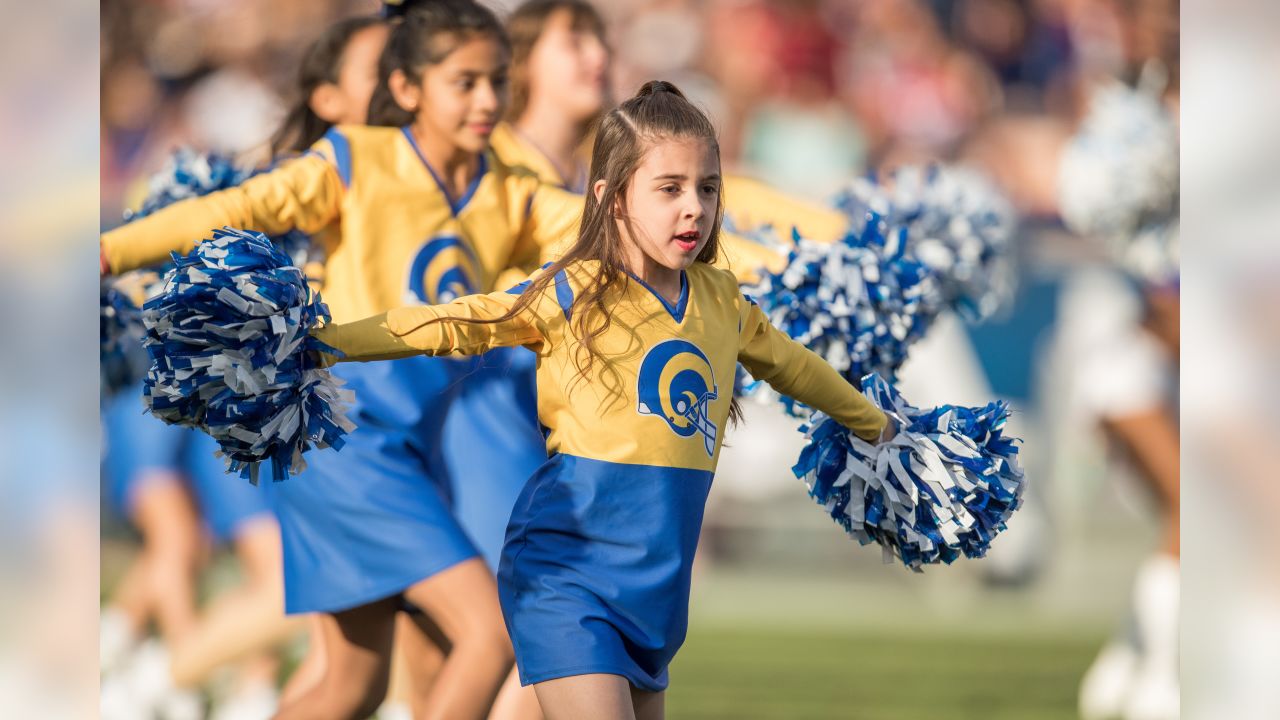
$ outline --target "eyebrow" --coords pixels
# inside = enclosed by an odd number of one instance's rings
[[[672,180],[683,181],[688,179],[688,176],[681,174],[665,174],[663,175],[655,176],[653,180]],[[722,177],[718,174],[712,174],[701,179],[704,181],[714,180],[719,181]]]
[[[466,78],[470,79],[489,76],[503,76],[508,74],[508,69],[504,67],[490,71],[485,71],[465,68],[456,71],[455,77],[462,78]]]

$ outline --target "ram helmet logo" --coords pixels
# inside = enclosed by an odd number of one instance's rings
[[[673,339],[661,342],[649,350],[642,361],[638,379],[638,412],[642,415],[651,415],[663,418],[671,430],[681,437],[702,436],[708,457],[714,455],[718,429],[710,418],[710,403],[718,397],[713,371],[707,356],[695,345],[685,340]]]

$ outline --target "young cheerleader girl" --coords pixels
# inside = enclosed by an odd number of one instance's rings
[[[604,117],[593,150],[589,192],[577,243],[559,260],[507,292],[462,297],[447,305],[400,308],[353,323],[328,325],[314,333],[347,361],[407,358],[422,355],[474,354],[520,344],[538,351],[539,411],[551,457],[526,485],[513,512],[498,574],[502,605],[523,683],[534,685],[548,718],[662,718],[668,665],[685,637],[691,564],[705,500],[732,406],[732,381],[737,361],[781,391],[826,412],[870,442],[894,433],[886,417],[819,358],[773,328],[760,310],[739,292],[734,275],[707,264],[717,257],[721,213],[719,149],[710,122],[669,83],[653,82]]]
[[[582,201],[571,195],[563,206],[529,174],[513,172],[484,151],[504,105],[507,50],[502,28],[490,12],[469,0],[441,0],[415,5],[394,26],[380,62],[378,87],[370,104],[370,122],[391,127],[342,126],[331,131],[307,154],[224,192],[181,203],[102,237],[103,257],[113,271],[154,263],[223,224],[276,234],[291,229],[338,232],[325,260],[324,294],[336,319],[356,318],[414,302],[437,302],[492,286],[500,271],[566,236],[576,224]],[[385,694],[395,615],[405,597],[436,622],[451,648],[430,696],[429,717],[483,717],[511,663],[511,645],[503,628],[494,579],[449,511],[447,489],[430,465],[458,372],[453,362],[416,358],[377,367],[353,367],[342,376],[360,398],[352,416],[359,425],[340,455],[318,456],[303,477],[271,488],[283,535],[286,611],[323,613],[326,657],[323,681],[282,711],[280,717],[346,717],[371,714]]]
[[[170,647],[172,679],[181,687],[194,687],[206,681],[215,668],[281,641],[295,626],[281,615],[282,587],[279,531],[261,490],[229,481],[208,437],[166,425],[140,413],[137,393],[124,393],[105,418],[109,446],[107,471],[118,489],[114,496],[144,530],[144,552],[117,592],[117,600],[104,611],[104,651],[109,657],[124,638],[140,632],[146,615],[135,608],[144,603],[154,608]],[[338,122],[363,123],[374,80],[363,69],[373,67],[386,36],[385,23],[374,17],[357,17],[335,23],[306,52],[301,70],[299,100],[272,142],[273,156],[303,151],[329,127]],[[193,520],[197,511],[217,539],[230,541],[245,574],[245,583],[216,597],[206,611],[197,616],[193,605],[198,524]],[[269,686],[249,686],[231,701],[263,703]],[[187,492],[170,481],[180,474],[186,477]],[[179,465],[165,459],[167,452],[181,454]],[[176,629],[174,616],[186,618]]]

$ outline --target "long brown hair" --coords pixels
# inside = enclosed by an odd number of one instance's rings
[[[305,152],[328,131],[332,124],[318,116],[310,106],[311,96],[320,85],[338,82],[344,54],[350,41],[362,30],[382,24],[385,20],[371,16],[359,16],[338,21],[325,30],[323,34],[306,49],[298,74],[297,95],[279,129],[273,134],[270,144],[272,158],[291,152]]]
[[[605,23],[596,8],[584,0],[529,0],[518,7],[507,19],[506,28],[511,47],[510,99],[505,118],[508,122],[515,122],[523,115],[529,104],[531,92],[531,83],[528,63],[534,47],[544,31],[549,20],[557,11],[565,10],[570,13],[571,27],[578,31],[588,31],[596,35],[603,43],[605,39]],[[584,130],[599,118],[592,118],[584,124]]]
[[[506,48],[510,47],[503,26],[489,9],[471,0],[416,0],[403,3],[403,8],[399,9],[386,45],[379,60],[378,82],[370,102],[368,124],[380,126],[401,126],[410,124],[414,119],[414,113],[401,107],[390,90],[390,77],[398,69],[412,82],[420,82],[423,67],[440,63],[462,43],[474,36],[490,36]]]
[[[510,310],[498,318],[484,319],[440,317],[423,324],[445,321],[480,323],[501,323],[522,314],[548,290],[561,270],[586,260],[598,263],[593,275],[575,295],[569,310],[570,330],[580,343],[574,362],[581,379],[585,379],[597,359],[610,371],[609,360],[599,349],[596,341],[611,327],[612,317],[608,303],[610,292],[633,281],[627,271],[619,219],[633,238],[636,233],[629,216],[619,213],[626,205],[626,191],[648,148],[661,140],[694,139],[706,142],[720,155],[712,122],[670,82],[650,80],[634,96],[608,112],[601,121],[594,143],[582,221],[575,245],[528,284]],[[710,263],[717,257],[723,205],[721,192],[708,241],[695,260]],[[602,378],[609,393],[620,396],[622,388],[615,372]],[[592,189],[600,179],[606,183],[598,200]],[[736,420],[740,413],[734,399],[730,415]]]

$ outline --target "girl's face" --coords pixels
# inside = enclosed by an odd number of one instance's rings
[[[314,90],[309,101],[313,111],[325,121],[336,124],[366,124],[369,104],[377,83],[378,60],[390,32],[385,25],[374,25],[360,30],[350,37],[340,59],[335,83],[323,83]]]
[[[601,37],[589,29],[574,29],[572,11],[562,7],[549,16],[529,55],[528,62],[531,96],[547,99],[575,119],[587,119],[598,113],[605,103],[605,82],[609,56]]]
[[[640,164],[630,180],[626,192],[624,214],[629,217],[635,236],[630,236],[622,219],[617,220],[620,232],[632,272],[643,277],[645,269],[657,266],[675,271],[683,270],[693,263],[708,242],[718,208],[720,188],[720,165],[717,150],[702,139],[675,138],[658,141],[647,149]],[[594,189],[598,198],[603,193],[604,183],[601,179]]]
[[[396,99],[404,107],[416,110],[415,125],[424,137],[433,137],[445,140],[458,150],[471,154],[483,152],[487,148],[490,135],[505,108],[507,97],[508,54],[505,48],[495,39],[484,34],[468,37],[439,63],[422,68],[421,83],[393,82],[393,93],[399,83],[403,93],[396,93]]]

